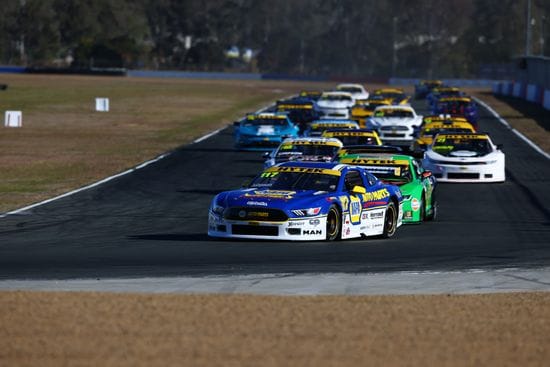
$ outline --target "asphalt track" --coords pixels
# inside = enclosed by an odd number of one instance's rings
[[[232,146],[232,128],[227,128],[209,139],[181,148],[163,160],[99,186],[16,215],[10,215],[0,219],[0,279],[33,279],[122,278],[293,273],[298,274],[323,273],[382,273],[400,271],[459,271],[473,269],[481,270],[515,268],[532,269],[550,266],[550,161],[535,151],[485,111],[481,111],[480,129],[490,133],[496,143],[503,143],[506,155],[507,181],[502,184],[440,184],[438,188],[439,216],[435,222],[401,227],[393,239],[352,240],[332,243],[320,242],[302,243],[262,241],[217,240],[206,237],[207,210],[213,196],[221,191],[239,187],[242,181],[252,178],[262,167],[261,152],[236,152]],[[415,104],[421,114],[423,101]]]

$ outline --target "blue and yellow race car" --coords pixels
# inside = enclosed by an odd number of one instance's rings
[[[266,150],[266,147],[271,148],[276,148],[285,138],[292,137],[297,137],[299,132],[299,127],[291,121],[286,113],[261,113],[257,114],[252,114],[248,115],[243,119],[234,123],[235,128],[234,135],[236,149],[255,150]]]
[[[222,192],[213,198],[209,212],[208,235],[215,237],[296,240],[332,240],[373,236],[392,237],[402,222],[402,194],[397,186],[384,184],[362,167],[331,163],[285,162],[268,168],[255,178],[247,188],[233,191]]]

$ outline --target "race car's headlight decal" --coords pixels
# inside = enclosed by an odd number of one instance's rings
[[[321,210],[321,207],[317,207],[315,208],[302,209],[292,210],[292,212],[297,216],[313,216],[318,215]]]

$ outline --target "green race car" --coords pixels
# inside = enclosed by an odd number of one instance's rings
[[[365,154],[356,154],[344,155],[339,158],[340,163],[359,166],[363,166],[383,182],[399,186],[403,196],[403,223],[420,223],[425,220],[434,220],[437,213],[437,204],[434,191],[436,184],[436,180],[430,171],[426,171],[413,157],[399,154],[384,154],[369,153]]]

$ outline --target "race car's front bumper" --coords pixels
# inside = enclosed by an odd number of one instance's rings
[[[275,136],[256,136],[246,135],[237,137],[235,144],[237,148],[241,149],[268,150],[276,148],[283,141],[283,137],[279,135]]]
[[[423,163],[423,165],[426,170],[432,171],[438,182],[457,182],[476,183],[505,182],[505,177],[504,166],[497,163],[460,164],[445,163],[435,162],[426,158]]]
[[[233,238],[263,239],[272,240],[308,241],[315,240],[322,240],[326,239],[326,215],[313,217],[301,218],[297,219],[293,218],[283,222],[255,221],[247,221],[227,220],[220,216],[210,211],[209,216],[208,235],[212,237]]]

